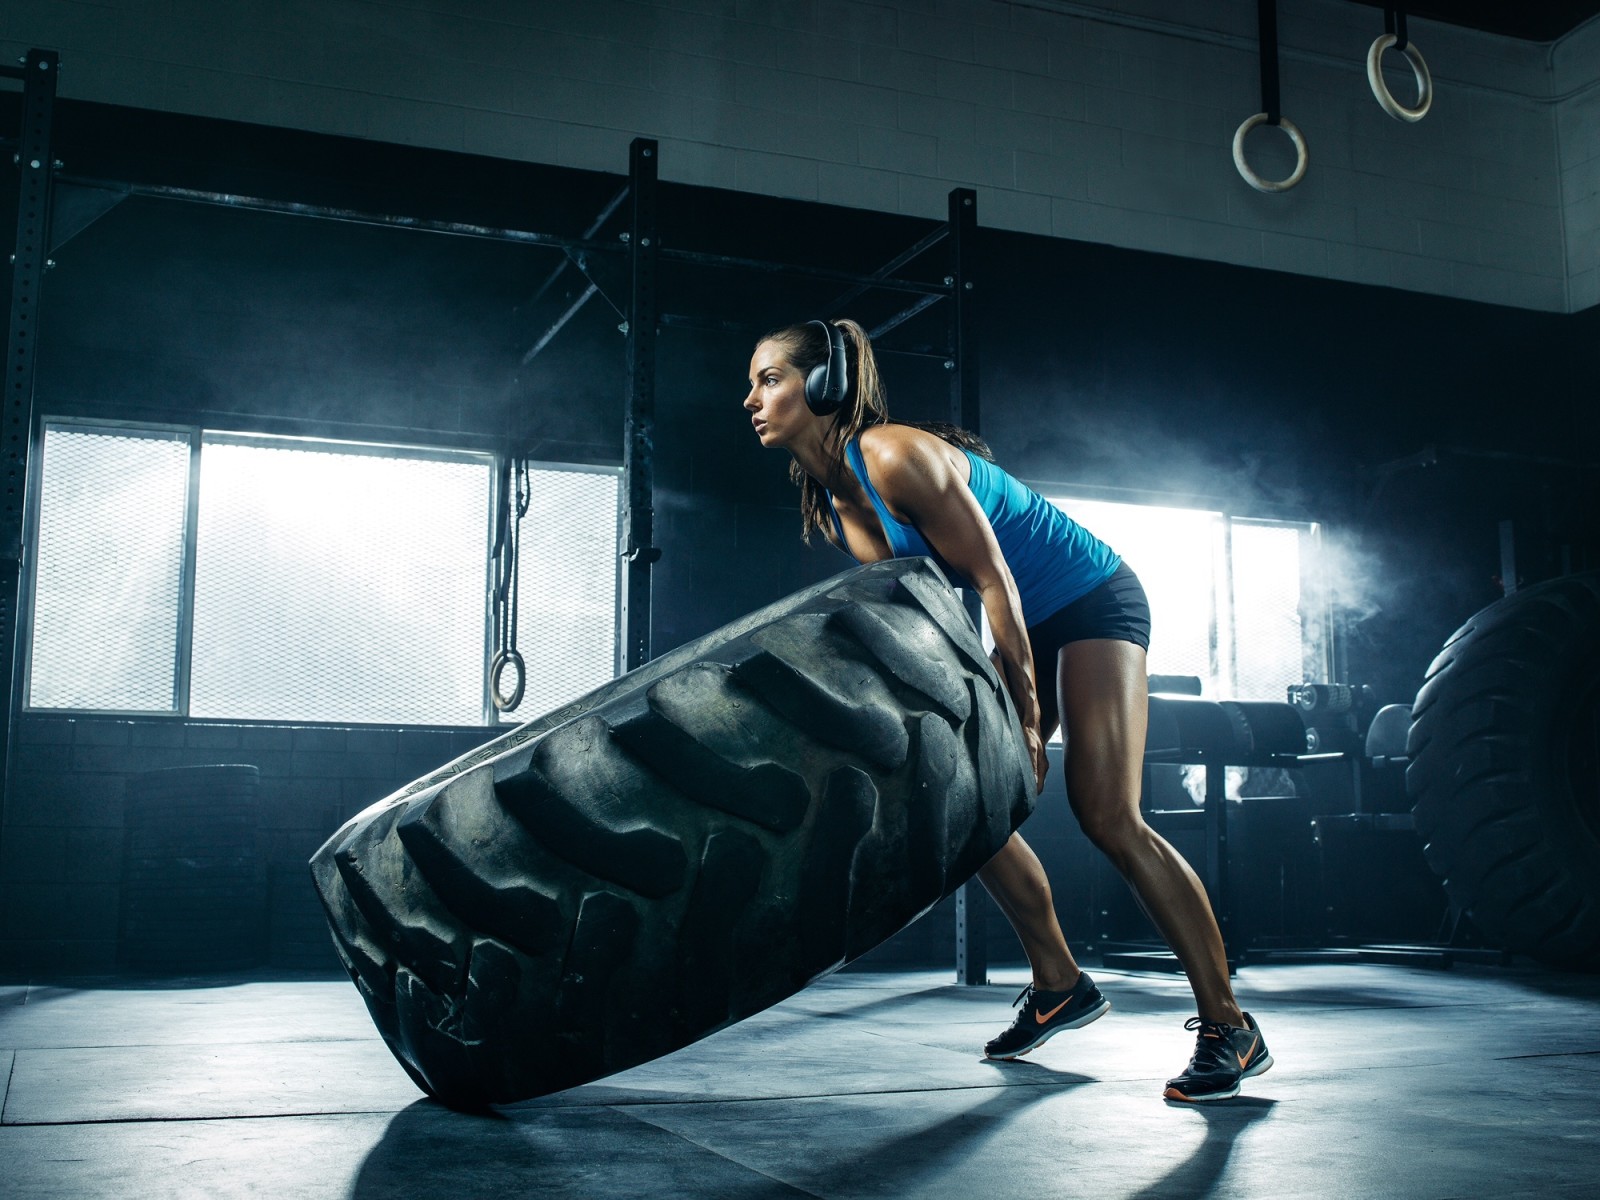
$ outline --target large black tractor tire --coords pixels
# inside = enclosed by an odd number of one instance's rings
[[[1599,572],[1557,579],[1515,593],[1478,613],[1449,640],[1433,664],[1415,703],[1408,745],[1407,785],[1428,862],[1443,879],[1451,903],[1467,912],[1483,933],[1506,948],[1579,970],[1600,968],[1600,576]]]
[[[644,666],[422,778],[347,822],[312,858],[311,869],[341,957],[390,1049],[422,1089],[456,1108],[512,1102],[587,1082],[677,1049],[780,1001],[895,934],[977,872],[1033,809],[1034,785],[1015,712],[963,609],[929,560],[905,559],[863,566],[780,602]]]

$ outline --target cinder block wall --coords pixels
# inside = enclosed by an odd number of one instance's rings
[[[989,226],[1552,311],[1595,303],[1594,103],[1600,64],[1592,28],[1553,48],[1415,19],[1410,31],[1435,72],[1435,111],[1415,126],[1391,120],[1372,99],[1363,71],[1366,49],[1383,27],[1380,13],[1347,0],[1283,0],[1280,9],[1283,111],[1309,138],[1311,167],[1305,182],[1287,195],[1261,196],[1238,178],[1229,153],[1233,130],[1259,107],[1255,5],[1184,5],[1172,0],[811,0],[677,0],[483,5],[437,0],[331,0],[315,5],[248,0],[217,6],[189,0],[110,7],[85,0],[12,0],[0,49],[11,54],[34,44],[61,50],[66,96],[611,171],[635,135],[658,137],[672,179],[919,216],[939,216],[950,186],[975,185]],[[1288,173],[1284,138],[1259,130],[1248,141],[1251,159],[1265,175]],[[1397,61],[1396,87],[1411,82]]]
[[[29,715],[19,721],[13,781],[0,848],[0,974],[98,974],[115,971],[124,857],[124,794],[129,776],[166,767],[245,762],[259,767],[261,825],[258,843],[265,893],[264,961],[283,969],[338,970],[307,870],[309,856],[343,820],[419,776],[498,735],[484,728],[406,728],[220,724],[153,719],[127,720]]]

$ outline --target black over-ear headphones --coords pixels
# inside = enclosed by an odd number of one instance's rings
[[[810,370],[806,380],[805,395],[807,405],[815,415],[824,416],[834,413],[842,406],[849,393],[850,385],[846,347],[843,333],[838,327],[828,322],[813,320],[806,324],[820,326],[826,333],[829,349],[826,361]]]

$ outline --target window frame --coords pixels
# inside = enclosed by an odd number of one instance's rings
[[[200,483],[203,449],[205,442],[304,450],[322,449],[335,453],[485,465],[490,473],[482,545],[486,581],[481,599],[483,636],[481,722],[485,728],[502,728],[501,714],[494,708],[488,666],[494,643],[492,572],[488,570],[494,547],[496,515],[502,502],[499,485],[504,452],[480,447],[428,445],[401,441],[367,442],[332,434],[250,430],[182,422],[42,414],[34,422],[26,500],[27,507],[17,623],[21,646],[21,716],[195,721],[243,726],[298,725],[340,728],[421,728],[456,727],[448,723],[413,723],[270,718],[194,718],[190,713]],[[32,704],[32,676],[43,482],[43,453],[46,434],[52,429],[187,442],[188,462],[176,638],[173,657],[173,707],[167,710],[41,707]],[[614,464],[530,461],[530,468],[620,476],[623,468]],[[620,585],[613,598],[612,639],[620,656]]]

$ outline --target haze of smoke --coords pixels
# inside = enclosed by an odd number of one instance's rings
[[[1171,496],[1173,505],[1191,499],[1189,506],[1213,508],[1237,516],[1290,518],[1308,515],[1312,504],[1296,479],[1295,465],[1306,451],[1295,433],[1282,424],[1254,426],[1246,445],[1241,439],[1207,440],[1190,424],[1151,412],[1148,406],[1126,406],[1114,412],[1099,410],[1063,414],[1059,420],[1029,421],[1020,440],[1009,430],[998,436],[1004,466],[1009,458],[1017,464],[1013,473],[1096,488],[1130,489]],[[1013,392],[1006,405],[1031,413],[1061,412],[1065,405],[1057,398]]]

